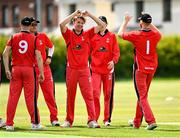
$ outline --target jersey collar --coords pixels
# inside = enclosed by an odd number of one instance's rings
[[[101,35],[100,31],[99,30],[98,34],[103,37],[104,36],[108,33],[109,32],[107,28],[104,32],[104,35]]]
[[[150,29],[141,29],[140,31],[146,32],[150,32],[152,30]]]
[[[80,34],[77,34],[74,28],[73,27],[73,32],[78,36],[79,36],[83,33],[83,29],[82,29]]]
[[[21,32],[27,33],[31,33],[28,31],[22,30]]]

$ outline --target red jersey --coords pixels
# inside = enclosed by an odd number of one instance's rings
[[[44,63],[46,60],[46,47],[51,48],[53,47],[53,43],[51,41],[47,36],[45,33],[37,33],[37,35],[36,35],[39,39],[40,43],[42,44],[41,47],[41,53],[43,61]]]
[[[11,46],[12,52],[12,60],[11,65],[13,66],[17,65],[24,66],[33,66],[35,61],[35,49],[40,50],[41,46],[39,40],[34,35],[30,33],[25,31],[21,31],[21,32],[14,35],[8,40],[7,45],[7,46]]]
[[[156,50],[157,44],[159,41],[161,37],[161,34],[157,31],[149,30],[147,31],[143,30],[139,30],[141,31],[124,32],[122,36],[123,39],[126,40],[127,40],[133,43],[135,50],[135,54],[134,58],[135,64],[136,64],[139,71],[147,73],[153,73],[155,72],[158,65],[158,58]]]
[[[74,30],[67,29],[65,33],[62,33],[63,36],[65,40],[67,47],[67,66],[68,66],[74,69],[83,69],[87,67],[88,67],[88,60],[90,53],[90,39],[95,35],[94,30],[94,28],[92,28],[84,32],[83,29],[80,35],[76,34]]]
[[[91,55],[91,66],[92,72],[100,73],[105,74],[106,74],[112,71],[108,69],[108,64],[110,61],[114,61],[114,63],[117,63],[120,56],[120,51],[115,34],[112,33],[107,30],[106,30],[104,35],[103,36],[99,33],[95,35],[91,41],[92,52]]]

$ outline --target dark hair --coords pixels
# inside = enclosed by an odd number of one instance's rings
[[[75,16],[72,20],[73,24],[77,19],[82,19],[84,22],[85,24],[86,20],[83,16]]]

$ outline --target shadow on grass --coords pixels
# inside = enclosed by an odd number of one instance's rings
[[[53,127],[49,128],[46,128],[42,130],[32,130],[29,128],[23,128],[15,127],[14,131],[12,132],[28,132],[32,133],[35,132],[33,133],[40,132],[54,132],[52,133],[57,132],[62,133],[60,132],[64,133],[62,132],[69,132],[67,131],[72,132],[77,132],[81,130],[78,130],[70,128],[65,128],[55,127],[51,128]],[[1,131],[6,131],[6,129],[4,128],[0,128]]]
[[[171,129],[158,129],[158,128],[154,130],[158,131],[171,132],[179,132],[180,134],[180,129],[173,130]]]

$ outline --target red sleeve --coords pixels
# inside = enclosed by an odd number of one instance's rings
[[[120,55],[120,48],[119,48],[117,40],[115,34],[112,35],[113,39],[113,60],[115,64],[118,62]]]
[[[6,46],[12,46],[12,35],[11,38],[8,39]]]
[[[69,37],[70,39],[70,35],[72,31],[68,28],[67,29],[65,33],[62,33],[62,35],[65,40],[65,41],[67,45],[70,41]]]
[[[158,35],[157,36],[158,42],[161,38],[161,33],[160,33],[157,31],[154,32]]]
[[[86,31],[89,35],[89,38],[92,39],[95,35],[96,34],[94,30],[96,29],[93,27],[91,28]]]
[[[42,43],[39,41],[41,40],[37,37],[35,39],[35,49],[41,51],[42,45],[41,47]]]
[[[131,42],[135,42],[137,39],[137,33],[139,32],[135,31],[130,31],[132,32],[123,32],[122,37],[124,40],[127,40]]]
[[[45,45],[49,48],[52,48],[53,46],[53,44],[51,40],[50,40],[46,34],[44,34],[45,41]]]

